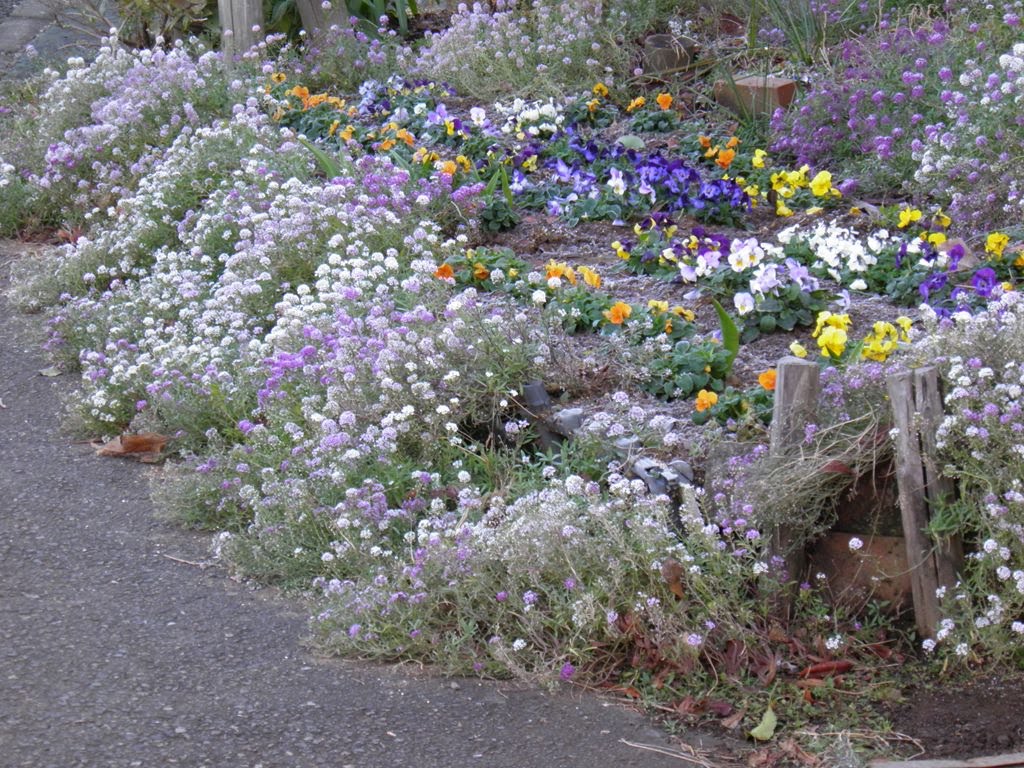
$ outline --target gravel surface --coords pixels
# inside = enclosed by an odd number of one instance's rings
[[[16,0],[0,0],[0,21],[1,21],[11,14],[16,4]]]
[[[219,568],[198,566],[206,557],[208,537],[181,531],[155,517],[148,498],[146,473],[153,470],[119,459],[102,458],[58,431],[59,395],[73,387],[73,375],[47,379],[38,372],[49,365],[38,353],[37,323],[16,316],[5,299],[0,299],[0,650],[0,767],[240,766],[416,766],[420,768],[485,765],[489,768],[543,766],[679,766],[679,759],[624,744],[622,740],[671,748],[666,737],[638,714],[599,698],[466,680],[452,681],[396,668],[317,658],[301,646],[307,612],[305,606],[230,580]],[[7,262],[0,244],[0,274],[7,275]]]

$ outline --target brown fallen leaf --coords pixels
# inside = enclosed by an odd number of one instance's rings
[[[794,739],[790,738],[783,741],[778,745],[783,754],[792,760],[808,768],[816,768],[822,764],[819,758],[809,753],[801,748]]]
[[[800,672],[799,676],[802,678],[818,678],[828,676],[841,674],[850,671],[854,665],[852,661],[848,660],[836,660],[834,661],[826,661],[809,666]]]
[[[711,700],[705,700],[707,710],[723,718],[728,716],[733,713],[734,709],[730,703],[724,700],[709,699]]]
[[[151,463],[159,460],[162,449],[169,440],[167,436],[157,433],[146,432],[135,434],[124,434],[98,446],[95,455],[107,457],[116,456],[136,456],[140,461]]]
[[[736,711],[731,716],[721,719],[721,725],[729,730],[733,730],[740,726],[746,713],[744,708]]]
[[[682,584],[682,580],[684,572],[683,566],[677,561],[671,558],[667,558],[662,564],[661,569],[661,575],[674,595],[680,599],[685,598],[685,591]]]

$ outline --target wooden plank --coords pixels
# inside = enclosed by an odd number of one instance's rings
[[[915,404],[913,390],[914,373],[907,371],[887,377],[887,387],[892,408],[895,431],[895,462],[902,521],[907,550],[908,564],[911,570],[912,593],[917,631],[923,637],[933,637],[940,617],[936,591],[938,584],[932,553],[932,544],[925,532],[928,523],[923,464],[915,414]]]
[[[1014,753],[1002,755],[982,757],[963,760],[949,759],[921,760],[904,761],[874,760],[869,763],[870,768],[1017,768],[1024,765],[1024,753]]]
[[[254,26],[262,29],[264,21],[262,0],[218,0],[218,9],[222,35],[222,47],[225,57],[229,60],[251,48],[262,36],[263,32],[253,32]]]
[[[334,24],[347,23],[348,10],[344,0],[334,0],[331,8],[324,10],[322,0],[295,0],[296,6],[299,13],[303,28],[310,36],[319,35],[328,30]]]
[[[794,356],[781,358],[776,367],[776,383],[770,437],[770,453],[783,454],[802,444],[806,425],[817,415],[820,370],[817,364]]]
[[[939,506],[955,499],[955,485],[952,479],[942,474],[936,460],[937,452],[936,432],[944,417],[944,411],[938,371],[935,366],[927,366],[914,370],[915,409],[919,415],[919,432],[925,483],[925,494],[929,510],[929,521]],[[963,563],[963,548],[961,538],[956,535],[935,544],[934,554],[938,585],[951,588],[956,584],[957,575]]]
[[[785,455],[803,444],[805,428],[816,416],[818,406],[820,369],[815,363],[792,356],[781,358],[776,367],[776,382],[770,438],[769,451],[772,456]],[[784,559],[789,578],[798,582],[802,579],[806,566],[805,550],[796,541],[791,530],[779,525],[772,533],[772,553]],[[787,595],[777,608],[782,613],[788,613],[793,596]]]

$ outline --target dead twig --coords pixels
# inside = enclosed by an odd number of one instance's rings
[[[656,745],[643,744],[629,741],[625,739],[618,740],[624,744],[631,747],[675,758],[703,768],[716,768],[716,764],[699,757],[694,749],[690,747],[692,755],[687,755],[680,751],[673,749]]]
[[[896,732],[892,733],[884,733],[876,731],[825,731],[804,730],[795,732],[796,736],[823,738],[837,738],[841,736],[866,742],[873,742],[889,747],[896,744],[912,745],[918,751],[906,759],[912,760],[926,753],[926,749],[920,741],[908,735]]]
[[[198,562],[182,559],[170,555],[164,554],[162,556],[172,561],[179,563],[197,567],[201,569],[205,569],[211,565],[207,562]]]

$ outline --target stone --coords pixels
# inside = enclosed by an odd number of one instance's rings
[[[5,21],[2,26],[2,34],[0,34],[0,52],[19,53],[31,42],[36,38],[45,23],[40,20],[31,18],[20,18],[12,16]]]
[[[533,412],[544,410],[551,407],[551,399],[541,381],[534,381],[528,383],[523,386],[523,402],[526,408]]]
[[[638,437],[634,436],[620,438],[614,442],[614,451],[620,456],[625,457],[637,453],[642,447],[642,442]]]
[[[51,5],[41,0],[25,0],[14,8],[10,15],[11,17],[26,18],[48,21],[54,21],[56,17],[54,10]]]
[[[751,75],[730,81],[720,80],[715,83],[714,96],[719,103],[741,116],[756,116],[771,115],[776,109],[788,107],[796,94],[796,83],[793,79],[768,76]]]
[[[582,427],[584,416],[584,412],[582,408],[569,408],[560,411],[554,415],[551,421],[552,429],[563,436],[570,437]]]
[[[694,477],[694,473],[692,467],[687,461],[681,459],[677,459],[668,463],[668,468],[680,477],[685,483],[692,484]]]
[[[648,458],[640,458],[633,462],[631,469],[632,474],[644,482],[650,492],[655,495],[670,495],[670,485],[664,474],[664,467],[655,460]]]

